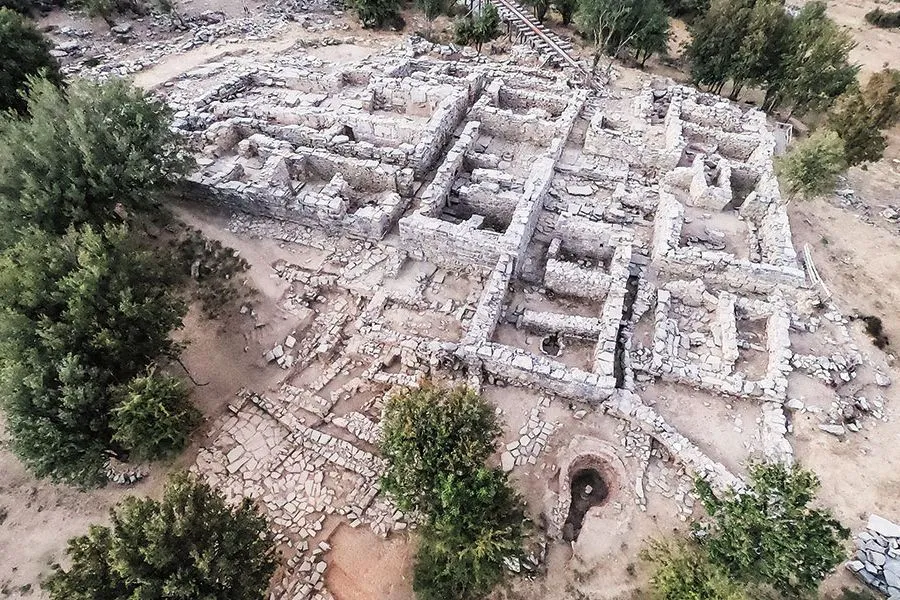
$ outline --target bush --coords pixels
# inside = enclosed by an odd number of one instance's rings
[[[352,0],[351,5],[357,12],[359,17],[362,22],[364,27],[380,29],[387,28],[401,30],[405,24],[400,14],[400,4],[399,0]]]
[[[130,458],[142,460],[162,458],[170,456],[185,448],[190,431],[199,423],[200,413],[189,400],[190,392],[179,378],[151,371],[134,379],[117,391],[118,401],[112,417],[113,440],[128,449]]]
[[[506,561],[521,558],[524,516],[520,499],[509,486],[506,475],[501,470],[482,468],[468,475],[449,475],[445,478],[441,497],[442,509],[424,529],[415,564],[413,586],[419,600],[468,600],[485,596],[504,578]]]
[[[500,32],[499,28],[500,20],[496,8],[491,3],[485,3],[477,17],[467,16],[456,20],[454,24],[454,39],[457,44],[466,45],[472,44],[480,54],[484,43],[497,38]]]
[[[183,266],[183,275],[197,284],[197,298],[200,302],[203,313],[210,319],[220,316],[223,311],[244,300],[252,293],[252,288],[237,280],[236,276],[248,270],[250,264],[233,249],[216,240],[207,239],[199,230],[188,228],[175,243],[173,264]]]
[[[820,483],[813,473],[795,466],[787,468],[779,464],[763,464],[751,467],[749,489],[739,494],[731,493],[717,499],[706,482],[698,482],[697,491],[711,520],[696,526],[695,532],[710,562],[721,568],[739,581],[769,586],[786,597],[798,597],[814,592],[824,577],[846,558],[842,543],[850,534],[827,510],[810,507]]]
[[[29,5],[25,2],[13,5],[0,4],[0,112],[11,109],[21,114],[25,114],[28,107],[24,94],[29,86],[28,79],[32,77],[44,77],[52,84],[57,86],[62,82],[57,62],[50,54],[50,45],[32,23],[16,11],[28,12]],[[2,154],[12,154],[10,151]]]
[[[70,540],[67,553],[72,564],[68,570],[58,569],[43,585],[52,600],[132,600],[138,598],[193,598],[209,600],[262,600],[276,566],[275,548],[265,520],[255,509],[248,498],[235,507],[229,505],[222,494],[182,472],[172,477],[166,486],[162,501],[146,498],[128,497],[112,510],[112,527],[92,526],[87,535]]]
[[[900,119],[900,71],[892,69],[884,69],[872,75],[864,88],[856,87],[841,96],[827,119],[827,126],[838,134],[843,142],[847,163],[852,166],[881,159],[888,142],[882,131],[894,126]]]
[[[791,197],[798,195],[807,199],[834,189],[838,175],[847,168],[843,142],[836,132],[824,129],[813,133],[810,137],[796,144],[792,150],[776,163],[776,169],[784,182]]]
[[[883,28],[895,28],[900,27],[900,11],[885,11],[880,8],[876,8],[865,15],[865,20],[876,27]]]

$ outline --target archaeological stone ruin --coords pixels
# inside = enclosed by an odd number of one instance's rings
[[[271,264],[271,276],[290,290],[280,300],[288,328],[260,359],[282,371],[280,383],[267,390],[246,389],[233,400],[191,468],[232,497],[258,500],[276,531],[288,562],[271,598],[327,599],[329,534],[338,522],[383,536],[416,526],[417,516],[400,513],[378,490],[383,464],[377,450],[382,407],[394,391],[433,381],[441,385],[467,385],[503,402],[497,409],[509,427],[499,447],[498,464],[515,478],[526,473],[544,483],[529,507],[543,516],[547,538],[579,547],[586,533],[601,538],[606,527],[626,527],[654,493],[676,501],[683,521],[692,515],[694,476],[706,479],[715,489],[742,488],[740,468],[752,459],[792,463],[792,414],[808,410],[802,400],[788,397],[788,376],[797,371],[836,388],[853,379],[864,356],[850,340],[847,321],[819,290],[794,248],[788,216],[772,166],[777,143],[764,114],[662,79],[643,77],[638,86],[583,85],[563,72],[474,57],[451,61],[403,46],[352,62],[328,62],[299,47],[269,56],[226,54],[180,74],[157,90],[175,110],[175,124],[197,154],[197,169],[179,191],[185,200],[227,216],[232,234],[272,240],[296,250],[296,259]],[[709,410],[744,411],[738,431],[749,430],[740,465],[693,437],[659,401],[673,389],[702,395]],[[844,437],[881,415],[881,399],[837,396],[832,410],[817,414],[823,432]],[[830,342],[828,354],[815,353],[807,339],[822,333]],[[543,557],[540,550],[516,569],[535,569]],[[256,319],[253,307],[243,307],[242,318]],[[868,569],[876,554],[851,568]],[[890,574],[868,571],[883,584]]]

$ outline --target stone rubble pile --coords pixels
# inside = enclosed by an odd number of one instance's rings
[[[892,600],[900,599],[900,525],[874,514],[869,517],[866,529],[858,534],[855,539],[857,550],[855,558],[847,563],[847,568],[866,584]]]

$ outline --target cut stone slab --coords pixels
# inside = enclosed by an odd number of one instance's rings
[[[886,537],[896,538],[900,538],[900,525],[897,524],[877,515],[871,514],[867,524],[868,529]]]
[[[567,193],[574,196],[590,196],[594,194],[594,187],[587,185],[568,185],[566,188]]]

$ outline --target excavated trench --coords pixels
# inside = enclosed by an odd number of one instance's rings
[[[637,295],[639,283],[639,278],[637,274],[631,273],[626,283],[626,290],[623,307],[623,312],[619,328],[617,332],[613,366],[616,388],[623,388],[625,383],[625,330],[630,323],[633,316],[633,308]]]

